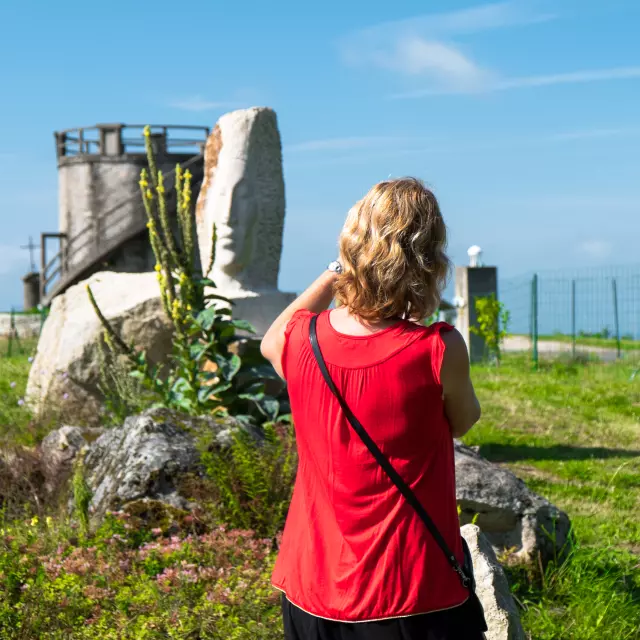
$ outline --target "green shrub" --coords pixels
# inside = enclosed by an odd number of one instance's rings
[[[191,414],[232,415],[247,422],[259,423],[276,420],[281,411],[280,402],[266,393],[265,381],[277,377],[271,366],[262,358],[254,341],[242,341],[236,332],[255,333],[247,322],[233,318],[230,301],[217,293],[215,283],[197,271],[196,248],[192,205],[191,174],[177,165],[175,172],[175,186],[178,232],[176,238],[169,222],[165,178],[157,168],[150,140],[150,129],[145,129],[148,169],[141,172],[140,187],[148,220],[149,238],[156,260],[156,268],[163,307],[173,326],[173,353],[166,367],[157,367],[148,361],[145,353],[124,342],[102,314],[90,288],[87,293],[104,329],[104,340],[109,349],[112,362],[123,356],[128,360],[129,373],[154,396],[156,404]],[[120,373],[102,374],[102,388],[112,412],[119,416],[130,409],[121,392]],[[210,273],[215,257],[216,232],[214,228],[211,263],[205,273]]]
[[[261,536],[274,537],[284,524],[297,468],[297,458],[293,429],[285,424],[266,423],[263,428],[263,437],[259,440],[250,432],[240,429],[234,433],[231,446],[227,448],[206,446],[202,458],[207,475],[212,481],[211,492],[213,512],[216,518],[235,528],[244,528],[254,530]]]
[[[485,344],[486,354],[490,359],[493,358],[499,363],[501,356],[501,344],[507,333],[507,329],[509,321],[509,312],[505,309],[503,304],[497,298],[495,294],[488,296],[475,298],[476,324],[470,328],[471,332],[482,338]]]
[[[166,537],[155,531],[141,538],[125,513],[109,515],[96,535],[74,544],[72,529],[56,527],[52,520],[22,522],[0,531],[0,636],[5,640],[60,640],[68,638],[91,640],[191,638],[195,639],[234,638],[240,640],[275,640],[283,637],[279,606],[279,595],[269,586],[274,557],[272,541],[258,538],[251,532],[217,528],[203,535],[184,534]]]

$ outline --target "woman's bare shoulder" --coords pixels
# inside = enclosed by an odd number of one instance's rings
[[[445,350],[442,367],[442,377],[445,378],[449,372],[454,375],[469,371],[469,359],[467,345],[461,333],[456,328],[451,328],[450,330],[440,333],[445,346]]]

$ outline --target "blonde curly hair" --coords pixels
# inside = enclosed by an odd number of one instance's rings
[[[446,227],[435,195],[417,178],[402,178],[378,183],[350,210],[339,240],[340,259],[343,269],[335,284],[335,297],[339,305],[348,307],[349,311],[367,321],[397,318],[421,320],[429,316],[437,310],[450,270],[450,262],[446,252],[447,236]]]

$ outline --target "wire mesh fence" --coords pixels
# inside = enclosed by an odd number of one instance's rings
[[[640,264],[631,266],[548,271],[512,278],[499,278],[498,287],[499,298],[509,313],[508,335],[502,349],[507,352],[529,352],[535,362],[541,357],[566,353],[574,357],[587,355],[609,361],[627,358],[640,359]],[[47,314],[47,308],[30,312],[10,311],[0,313],[0,357],[11,356],[32,349],[39,336]],[[442,319],[454,322],[447,314],[455,313],[450,304],[441,309]]]
[[[568,353],[575,357],[587,355],[609,361],[623,358],[640,357],[640,266],[542,272],[524,277],[500,280],[500,298],[510,314],[509,335],[504,344],[505,351],[530,351],[534,362],[548,354]]]

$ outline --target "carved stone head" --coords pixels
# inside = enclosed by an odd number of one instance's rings
[[[276,289],[281,255],[285,207],[281,144],[275,112],[266,108],[252,108],[229,113],[221,117],[208,139],[205,152],[205,176],[198,199],[196,213],[198,240],[203,269],[207,270],[211,259],[212,236],[214,223],[217,233],[214,267],[208,275],[222,291],[267,291]]]

